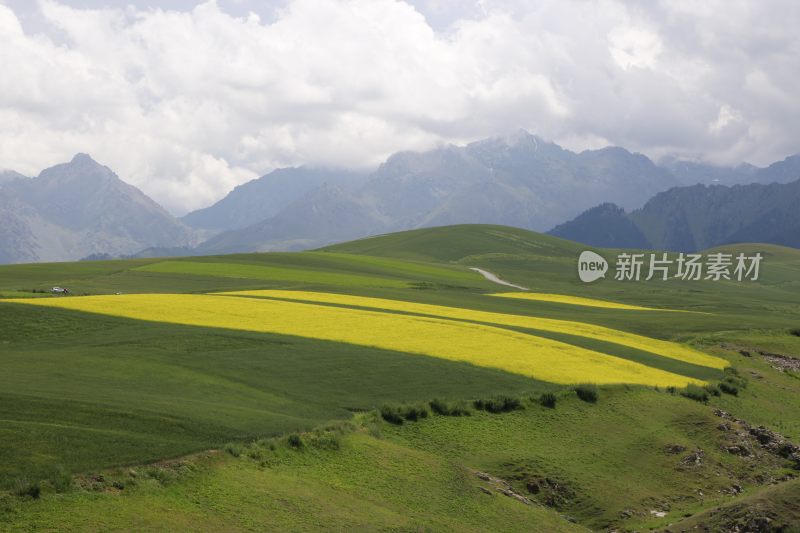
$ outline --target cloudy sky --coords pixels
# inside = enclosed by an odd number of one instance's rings
[[[744,161],[764,165],[800,150],[800,1],[717,1],[459,0],[219,0],[215,1],[49,0],[0,0],[0,166],[30,175],[86,151],[177,214],[212,203],[236,185],[278,167],[303,164],[370,168],[395,151],[428,149],[442,143],[462,143],[523,128],[575,150],[618,144],[656,158],[673,155],[727,165]]]

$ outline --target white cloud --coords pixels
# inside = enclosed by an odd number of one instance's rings
[[[613,29],[609,34],[610,52],[615,62],[625,70],[633,67],[654,69],[658,57],[662,51],[662,42],[657,34],[642,28],[627,26],[620,26]]]
[[[798,62],[800,9],[796,2],[618,2],[480,0],[472,3],[436,0],[415,0],[414,5],[392,0],[282,0],[259,16],[241,10],[258,2],[237,2],[237,17],[225,11],[232,3],[207,1],[187,11],[110,4],[118,7],[92,10],[72,8],[67,1],[41,0],[34,12],[0,5],[0,136],[0,164],[31,175],[80,151],[88,152],[175,212],[208,205],[237,184],[277,167],[304,163],[356,167],[374,166],[394,151],[429,148],[443,142],[462,142],[524,128],[578,149],[613,143],[652,155],[704,153],[711,162],[734,163],[743,159],[762,164],[797,151],[800,121]]]

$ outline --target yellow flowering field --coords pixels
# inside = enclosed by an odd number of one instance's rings
[[[126,295],[14,300],[20,304],[67,309],[135,319],[187,325],[284,334],[354,344],[429,356],[502,370],[554,383],[566,384],[583,382],[640,384],[678,387],[701,381],[565,343],[491,326],[444,319],[278,300],[212,295],[166,294]]]
[[[255,290],[219,293],[229,295],[264,297],[346,305],[422,314],[452,319],[476,321],[506,326],[521,327],[574,335],[610,342],[697,365],[720,369],[728,365],[726,360],[703,353],[688,346],[592,324],[580,322],[475,310],[387,299],[305,291]]]
[[[515,299],[540,301],[601,308],[627,310],[650,311],[672,311],[674,310],[660,309],[624,304],[616,302],[558,294],[546,293],[520,292],[510,292],[506,293],[498,293],[490,294],[489,296],[508,298]]]

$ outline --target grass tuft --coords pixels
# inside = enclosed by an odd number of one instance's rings
[[[401,415],[397,406],[384,405],[380,409],[380,414],[383,419],[387,422],[396,425],[402,425],[404,420],[402,415]]]
[[[27,479],[23,478],[15,481],[13,491],[18,497],[30,497],[37,500],[41,494],[41,485],[37,482],[32,482]]]
[[[574,389],[579,399],[585,402],[590,403],[596,403],[599,397],[599,392],[598,388],[595,384],[587,383],[577,385]]]
[[[288,445],[292,448],[297,449],[302,449],[306,446],[302,436],[298,433],[293,433],[288,436],[287,441]]]
[[[243,451],[243,446],[239,443],[227,443],[224,447],[224,451],[228,453],[234,457],[240,457]]]
[[[548,408],[555,408],[557,401],[557,397],[553,392],[548,392],[540,395],[538,400],[541,405]]]
[[[73,477],[64,467],[59,465],[54,470],[51,474],[48,480],[53,489],[57,493],[65,493],[72,489],[73,485]]]

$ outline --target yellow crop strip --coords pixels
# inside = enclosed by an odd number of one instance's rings
[[[601,308],[627,310],[650,311],[672,311],[669,310],[645,307],[625,304],[609,301],[558,294],[546,293],[520,292],[510,292],[506,293],[498,293],[490,294],[489,296],[508,298],[515,299],[540,301]]]
[[[624,383],[679,387],[702,381],[653,368],[638,363],[560,342],[490,326],[458,321],[276,300],[207,295],[138,294],[130,295],[15,300],[17,303],[74,310],[135,319],[187,325],[284,334],[354,344],[429,356],[502,370],[550,382],[563,384],[590,382],[601,384]]]
[[[264,297],[337,304],[422,314],[452,319],[473,321],[575,335],[618,344],[674,359],[702,366],[721,369],[729,365],[726,360],[706,354],[687,346],[668,341],[660,340],[602,326],[580,322],[475,310],[395,300],[328,293],[323,293],[304,291],[256,290],[219,293],[228,295]]]
[[[675,312],[709,314],[703,312],[687,310],[667,309],[647,307],[626,304],[610,301],[559,294],[547,293],[523,292],[510,292],[506,293],[497,293],[489,294],[489,296],[526,300],[540,301],[589,307],[625,310],[666,312]]]

